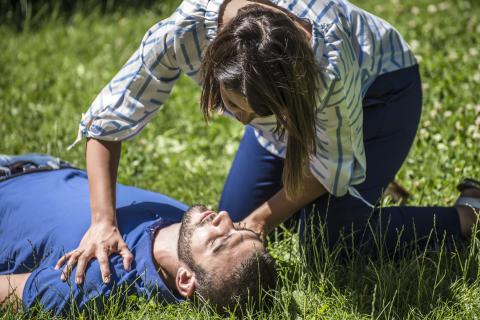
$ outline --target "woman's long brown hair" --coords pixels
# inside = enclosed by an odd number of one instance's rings
[[[302,192],[303,180],[307,172],[310,158],[316,151],[316,134],[315,125],[319,78],[319,68],[315,62],[312,49],[304,33],[293,23],[292,19],[284,14],[270,10],[260,5],[253,4],[241,8],[233,19],[225,25],[205,51],[201,68],[203,84],[201,99],[201,108],[207,120],[213,111],[224,108],[220,93],[220,84],[245,96],[252,109],[260,116],[275,115],[277,123],[275,131],[282,138],[286,137],[288,143],[283,172],[283,184],[288,197],[295,198]]]

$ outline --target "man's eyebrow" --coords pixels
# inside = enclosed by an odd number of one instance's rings
[[[213,248],[213,253],[216,254],[224,247],[227,240],[229,238],[233,235],[231,234],[229,235],[224,239],[223,238],[223,242],[222,240],[219,245],[215,246],[214,250]]]
[[[216,255],[217,254],[226,247],[227,240],[233,235],[231,234],[225,238],[221,243],[214,248],[212,252]],[[261,241],[259,237],[254,231],[247,228],[238,228],[235,230],[240,231],[248,231],[253,234],[253,235],[256,241],[257,240]],[[241,233],[240,236],[242,242],[244,237]]]

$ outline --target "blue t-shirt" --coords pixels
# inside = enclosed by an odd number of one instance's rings
[[[125,297],[125,291],[120,292],[120,287],[128,293],[168,302],[174,302],[179,300],[165,284],[157,271],[152,258],[153,231],[174,222],[179,222],[187,206],[164,195],[123,185],[117,184],[117,218],[119,229],[134,257],[131,271],[126,271],[123,266],[123,259],[118,255],[110,256],[111,281],[108,285],[103,283],[98,261],[93,259],[89,264],[83,285],[79,286],[75,284],[75,269],[65,283],[60,278],[61,270],[54,270],[55,263],[62,255],[76,248],[90,224],[91,219],[90,215],[88,181],[85,171],[67,168],[59,170],[27,174],[0,183],[0,274],[15,274],[32,272],[26,283],[23,295],[23,305],[28,308],[38,301],[45,310],[51,310],[56,314],[66,312],[73,306],[83,309],[88,301],[93,300],[97,308],[102,307],[102,297],[108,297],[118,291],[120,296]]]

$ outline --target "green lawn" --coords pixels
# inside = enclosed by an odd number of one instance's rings
[[[124,14],[114,13],[106,16],[77,14],[67,23],[56,17],[21,34],[0,23],[0,153],[13,154],[36,152],[53,154],[84,168],[84,149],[82,143],[70,151],[65,150],[76,138],[78,122],[95,96],[112,77],[138,45],[146,30],[176,6],[170,1],[168,5],[158,5],[155,10],[131,10]],[[480,177],[480,8],[478,1],[436,0],[356,0],[356,4],[380,16],[393,24],[411,45],[420,62],[424,85],[424,108],[418,136],[413,149],[397,178],[412,194],[407,205],[451,205],[457,196],[455,185],[463,177]],[[334,319],[438,319],[442,318],[471,319],[480,317],[479,244],[474,239],[469,250],[453,253],[426,253],[396,261],[386,259],[375,261],[356,256],[346,263],[340,263],[331,257],[335,254],[327,251],[317,270],[308,269],[295,252],[297,237],[292,235],[271,244],[271,252],[278,258],[282,284],[273,310],[265,318]],[[199,88],[186,77],[179,81],[165,107],[145,130],[132,141],[125,143],[119,173],[119,181],[166,194],[189,204],[202,202],[216,207],[222,186],[242,133],[242,126],[227,119],[216,119],[208,125],[204,122],[199,107]],[[193,310],[186,305],[166,306],[132,299],[126,312],[112,306],[98,316],[115,319],[159,318],[207,318],[213,315],[206,310]],[[13,319],[18,317],[5,310],[0,312],[0,319]],[[38,316],[48,318],[45,313]]]

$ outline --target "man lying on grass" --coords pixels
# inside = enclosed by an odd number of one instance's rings
[[[217,213],[202,206],[194,206],[189,209],[183,204],[163,195],[123,185],[117,185],[117,220],[120,232],[134,255],[128,272],[123,264],[123,256],[114,256],[110,261],[111,279],[101,279],[101,263],[95,260],[84,266],[85,261],[79,260],[77,268],[87,268],[85,278],[81,280],[69,266],[62,270],[56,264],[58,259],[77,246],[90,224],[90,216],[83,214],[89,207],[88,179],[85,172],[71,167],[65,167],[58,170],[37,171],[38,157],[26,157],[27,161],[17,161],[16,169],[27,172],[34,166],[34,172],[0,179],[0,303],[21,301],[26,309],[39,303],[43,309],[59,314],[78,308],[84,310],[94,305],[100,309],[106,298],[112,296],[123,299],[128,293],[168,302],[176,302],[197,296],[210,301],[219,311],[251,302],[260,297],[259,292],[274,287],[276,280],[274,263],[258,235],[250,230],[236,227],[226,212]],[[48,161],[47,169],[55,166],[51,157]]]

